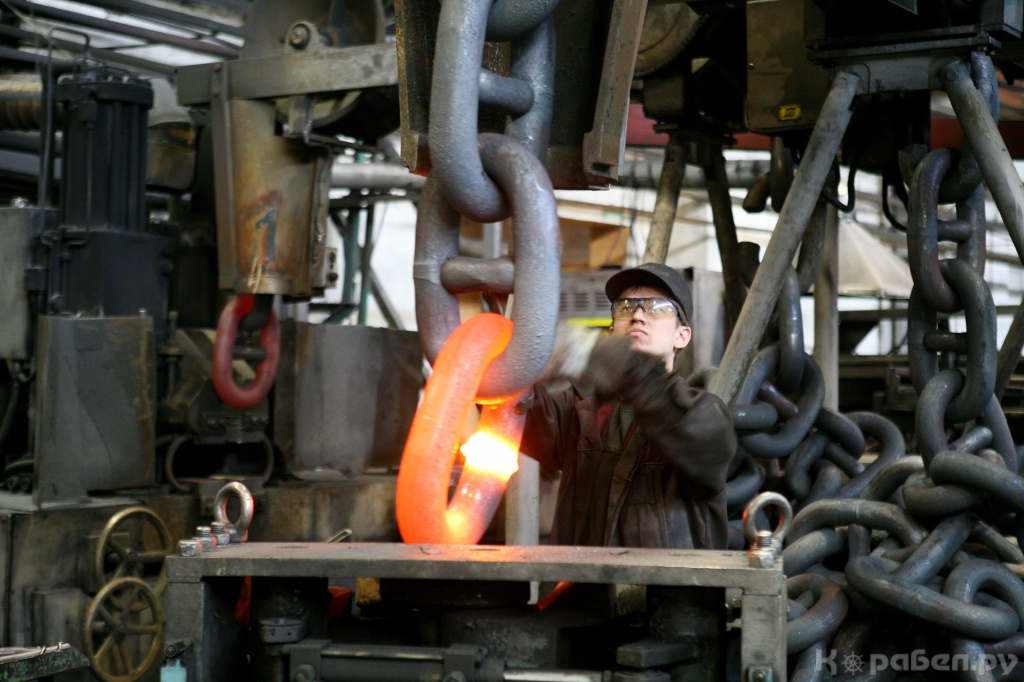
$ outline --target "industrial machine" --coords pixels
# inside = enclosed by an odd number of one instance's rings
[[[197,14],[129,0],[94,3],[188,30],[189,37],[21,0],[4,0],[0,13],[0,223],[0,451],[4,488],[0,496],[0,677],[122,680],[744,680],[824,679],[860,673],[1020,677],[1024,612],[1017,367],[1024,341],[1024,305],[999,346],[986,270],[986,196],[991,196],[1018,254],[1024,256],[1023,188],[999,129],[999,82],[1018,76],[1024,11],[1019,0],[692,2],[345,0],[203,0]],[[644,261],[665,261],[686,164],[702,168],[722,263],[721,278],[694,271],[700,319],[716,329],[683,363],[690,378],[728,403],[741,442],[729,471],[730,547],[713,551],[561,547],[542,544],[537,520],[538,471],[524,457],[487,479],[467,460],[426,482],[412,455],[401,457],[417,409],[431,409],[461,427],[455,404],[417,408],[425,367],[450,354],[472,357],[477,380],[459,396],[459,411],[481,404],[481,424],[521,429],[519,396],[542,375],[555,340],[561,295],[590,306],[607,273],[579,275],[561,287],[555,189],[602,189],[620,182],[633,103],[668,137]],[[838,213],[852,211],[857,171],[881,176],[885,216],[905,235],[915,290],[909,302],[907,353],[870,397],[841,388],[835,283]],[[390,307],[372,267],[374,207],[398,187],[416,193],[418,216],[414,273],[418,333],[363,326],[368,298]],[[771,169],[749,190],[744,209],[778,211],[778,223],[765,253],[738,241],[723,150],[751,132],[770,137]],[[96,46],[67,25],[183,47],[219,60],[177,68]],[[962,149],[932,148],[930,101],[937,91],[947,96],[965,137]],[[450,497],[475,519],[471,534],[439,533]],[[814,286],[815,353],[804,352],[801,298]],[[483,224],[484,258],[459,247],[463,223]],[[447,458],[461,442],[451,433],[425,443]],[[487,314],[463,322],[458,297],[467,295]],[[29,30],[38,17],[65,26],[45,34]],[[499,247],[502,221],[512,236],[509,257]],[[841,165],[847,167],[848,201],[838,193]],[[381,140],[400,128],[400,153]],[[490,525],[506,485],[504,518]],[[310,322],[309,305],[326,313],[326,322]]]

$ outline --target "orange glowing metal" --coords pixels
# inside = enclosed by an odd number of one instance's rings
[[[433,372],[425,387],[423,399],[416,413],[405,448],[397,481],[396,512],[399,529],[405,542],[460,544],[476,544],[482,536],[495,512],[509,478],[514,472],[525,419],[516,409],[519,395],[504,402],[483,407],[478,433],[468,441],[467,462],[452,500],[448,502],[448,487],[458,447],[458,434],[468,415],[486,368],[506,347],[512,333],[512,323],[504,317],[488,313],[473,317],[457,327],[437,356]],[[479,452],[478,442],[490,443]]]
[[[518,469],[518,448],[502,438],[494,434],[482,431],[476,431],[462,446],[461,450],[466,459],[466,467],[485,473],[489,473],[503,480],[507,481]]]

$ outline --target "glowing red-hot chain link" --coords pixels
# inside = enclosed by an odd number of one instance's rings
[[[437,355],[433,372],[426,385],[422,402],[415,415],[398,474],[396,508],[398,525],[404,541],[410,543],[474,544],[479,541],[493,516],[510,477],[518,469],[518,452],[526,416],[515,412],[518,396],[506,402],[484,407],[477,432],[465,443],[466,462],[452,501],[448,503],[449,482],[459,444],[458,439],[487,366],[503,351],[512,335],[513,322],[499,315],[486,313],[471,318],[457,327]]]
[[[280,348],[280,338],[278,321],[275,312],[271,310],[268,319],[261,329],[260,343],[267,357],[257,365],[255,378],[249,386],[242,388],[235,383],[232,369],[233,355],[240,321],[253,309],[254,295],[249,294],[239,296],[226,305],[219,319],[215,339],[212,361],[212,382],[219,397],[229,406],[241,409],[253,407],[267,395],[275,380]]]

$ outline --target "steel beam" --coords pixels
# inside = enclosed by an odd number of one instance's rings
[[[215,66],[228,70],[230,90],[227,94],[229,99],[265,99],[325,92],[334,92],[395,85],[398,81],[397,55],[393,44],[385,43],[371,45],[323,49],[314,53],[235,60],[221,64],[203,64],[178,68],[179,79],[178,100],[183,107],[207,104],[213,96],[211,81],[211,73]]]
[[[734,400],[756,352],[781,289],[782,281],[791,265],[811,214],[816,204],[852,115],[851,106],[861,79],[853,73],[838,72],[802,159],[788,197],[753,283],[710,390],[729,405]]]
[[[687,158],[688,150],[678,135],[674,134],[665,151],[665,158],[657,192],[656,202],[643,262],[665,263],[672,232],[674,225]]]
[[[706,187],[710,204],[721,261],[725,291],[725,300],[730,329],[734,328],[743,305],[744,295],[742,279],[740,273],[739,246],[733,212],[732,198],[729,193],[729,182],[722,147],[716,146],[708,152],[711,156],[704,168]]]
[[[977,159],[983,176],[1021,261],[1024,262],[1024,186],[985,99],[971,78],[969,65],[964,62],[957,62],[945,66],[941,71],[942,81],[958,119]],[[1015,314],[1011,327],[998,354],[995,393],[1001,397],[1024,349],[1024,303]]]
[[[825,388],[823,406],[838,411],[838,392],[839,388],[838,375],[839,340],[838,325],[838,213],[836,208],[830,204],[820,205],[815,209],[824,213],[825,226],[824,243],[821,267],[814,285],[814,348],[813,355],[822,372]]]

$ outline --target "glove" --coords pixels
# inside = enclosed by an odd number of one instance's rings
[[[591,382],[597,399],[606,401],[620,398],[634,404],[647,402],[654,395],[665,391],[670,376],[664,366],[664,361],[649,354],[631,349],[631,339],[624,337],[604,336],[597,341],[590,355],[584,376]]]
[[[538,380],[539,383],[558,378],[580,379],[586,368],[589,357],[595,345],[599,338],[606,336],[605,332],[600,330],[562,323],[558,326],[552,353],[549,361]]]

